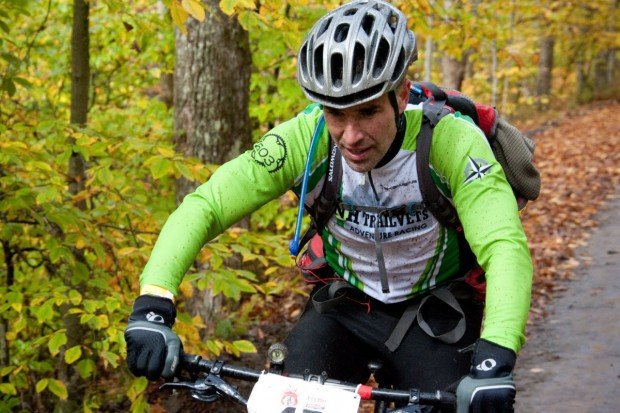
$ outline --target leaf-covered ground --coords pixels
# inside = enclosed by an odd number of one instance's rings
[[[538,200],[529,204],[522,216],[522,221],[529,241],[535,268],[531,313],[529,321],[530,326],[544,321],[545,306],[558,291],[565,288],[563,281],[571,278],[574,269],[581,264],[574,256],[575,249],[587,242],[590,231],[597,225],[593,218],[595,214],[608,197],[612,197],[620,182],[620,101],[606,101],[591,104],[574,110],[542,115],[526,122],[516,122],[517,126],[535,140],[537,146],[535,160],[542,177],[542,190]],[[259,350],[258,355],[244,358],[248,365],[260,365],[264,360],[264,352],[268,345],[282,338],[299,313],[305,299],[293,295],[273,300],[267,304],[272,311],[259,327],[253,330],[253,339]],[[151,401],[157,405],[154,411],[176,412],[181,404],[185,410],[191,405],[192,411],[240,411],[231,405],[218,403],[210,408],[188,400],[164,401],[161,393],[151,393]]]
[[[574,256],[575,249],[587,242],[590,232],[596,225],[593,216],[607,198],[613,195],[620,182],[620,103],[616,101],[599,102],[564,113],[542,125],[522,125],[522,130],[535,132],[536,150],[535,161],[541,173],[542,179],[541,195],[537,201],[529,204],[522,218],[523,223],[529,242],[535,267],[535,272],[530,323],[538,323],[545,313],[545,305],[562,286],[556,281],[568,279],[572,276],[574,268],[580,264]]]

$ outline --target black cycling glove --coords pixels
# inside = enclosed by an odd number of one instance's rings
[[[476,344],[472,360],[470,374],[461,381],[457,389],[457,413],[513,413],[516,390],[512,374],[516,359],[516,355],[513,351],[483,339],[479,339]]]
[[[130,371],[137,376],[145,376],[150,380],[156,380],[161,377],[170,378],[174,375],[179,359],[181,348],[181,343],[178,337],[171,329],[176,317],[176,310],[173,302],[169,299],[161,297],[147,295],[143,295],[138,297],[134,304],[125,333],[125,338],[127,345],[127,364]]]

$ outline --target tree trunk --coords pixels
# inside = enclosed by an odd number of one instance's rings
[[[538,77],[536,94],[539,99],[539,105],[543,108],[547,106],[547,100],[551,97],[552,83],[553,57],[555,40],[553,36],[547,36],[542,36],[540,40],[540,56],[538,64]]]
[[[598,53],[594,63],[593,83],[594,93],[594,97],[599,98],[610,98],[610,91],[614,92],[613,75],[613,65],[615,54],[615,49],[610,49]]]
[[[497,74],[498,70],[497,45],[496,39],[491,42],[491,103],[492,107],[497,105],[498,85],[498,78]]]
[[[462,88],[465,77],[468,61],[472,51],[468,49],[469,50],[461,50],[460,56],[449,56],[445,50],[442,59],[442,86],[448,88],[458,90]],[[456,8],[460,10],[464,7],[464,2],[458,1],[448,0],[444,2],[444,9],[451,9]],[[477,1],[472,2],[471,6],[475,14],[479,2]]]
[[[588,76],[589,70],[587,65],[581,57],[575,62],[576,80],[576,87],[577,103],[584,103],[590,101],[592,98],[592,88],[589,82]]]
[[[457,59],[451,56],[445,55],[442,58],[442,86],[447,88],[459,90],[461,89],[464,78],[465,72],[465,66],[464,59]]]
[[[236,18],[227,16],[220,11],[217,0],[207,0],[207,18],[201,23],[192,19],[187,25],[188,32],[186,36],[176,31],[176,62],[174,80],[174,102],[175,146],[178,151],[188,156],[194,156],[206,163],[220,164],[238,155],[252,145],[249,115],[249,87],[251,68],[251,59],[248,34],[239,24]],[[192,313],[201,315],[207,325],[220,306],[207,291],[195,295],[188,304]],[[176,199],[179,204],[184,196],[195,189],[198,183],[181,178],[176,182]],[[228,262],[229,266],[240,263]],[[205,264],[195,263],[200,267]]]
[[[72,73],[70,115],[70,123],[79,126],[85,126],[87,119],[89,96],[90,73],[89,58],[89,3],[85,0],[74,0],[73,27],[71,41],[72,62],[71,67]],[[69,161],[68,179],[70,192],[73,196],[84,189],[86,178],[86,164],[82,155],[74,151]],[[84,209],[86,201],[80,201],[79,206]]]
[[[426,40],[425,45],[426,45],[425,50],[424,74],[424,81],[428,82],[432,81],[432,70],[433,48],[433,38],[429,35]]]
[[[424,73],[424,81],[432,81],[432,61],[434,56],[433,49],[433,38],[430,32],[427,36],[425,43],[425,50]],[[427,24],[430,29],[431,27],[431,33],[434,23],[434,17],[431,13],[427,18]],[[434,1],[432,0],[428,3],[431,8],[434,6]]]
[[[71,41],[71,73],[72,79],[71,88],[70,123],[77,126],[85,126],[87,122],[90,80],[89,51],[89,3],[85,0],[74,0],[73,7],[73,23]],[[62,411],[74,411],[79,408],[84,397],[84,385],[77,371],[64,362],[64,351],[83,342],[83,331],[77,314],[69,314],[68,310],[72,307],[68,304],[61,307],[62,318],[67,337],[67,342],[60,354],[59,378],[66,384],[69,396],[67,400],[60,401],[59,406]],[[73,152],[69,160],[68,171],[68,183],[70,195],[75,195],[85,188],[86,176],[86,161],[79,152]],[[80,262],[86,262],[81,250],[73,249],[74,258]],[[81,201],[76,204],[81,210],[86,208],[86,201]],[[83,292],[85,285],[77,285],[76,290]],[[66,285],[71,285],[68,279]]]
[[[617,64],[616,53],[617,55],[617,49],[613,48],[615,49],[610,50],[607,57],[607,61],[606,80],[608,85],[617,86],[614,83],[618,77],[615,76]]]
[[[5,281],[6,291],[10,291],[10,289],[14,283],[14,277],[15,269],[13,261],[14,253],[10,245],[7,241],[3,240],[1,242],[5,261],[6,273],[6,279]],[[8,320],[2,318],[0,321],[0,365],[5,366],[9,366],[10,355],[8,342],[6,338],[6,334],[9,330]]]

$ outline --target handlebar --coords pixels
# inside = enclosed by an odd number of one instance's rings
[[[174,382],[166,383],[160,388],[184,388],[192,390],[192,397],[205,402],[211,402],[223,395],[243,405],[247,405],[247,400],[232,386],[226,382],[224,378],[238,379],[244,381],[255,382],[267,371],[263,371],[227,363],[221,360],[212,361],[204,359],[200,356],[182,353],[180,360],[180,370],[190,373],[206,373],[207,377],[193,382]],[[326,374],[317,375],[308,373],[301,375],[290,374],[285,376],[312,382],[316,382],[358,394],[362,400],[382,401],[387,403],[394,402],[398,404],[411,404],[433,406],[437,406],[454,411],[456,407],[456,397],[454,393],[444,391],[424,392],[415,389],[401,390],[403,389],[374,388],[367,385],[351,383],[327,378]]]

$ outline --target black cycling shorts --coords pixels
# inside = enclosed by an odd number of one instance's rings
[[[381,387],[417,388],[423,391],[444,390],[453,385],[469,372],[471,351],[460,351],[470,346],[479,338],[483,311],[482,304],[470,298],[459,298],[458,301],[465,315],[466,329],[464,336],[454,344],[447,344],[429,336],[415,323],[410,327],[399,346],[394,352],[390,352],[384,344],[411,300],[405,303],[385,304],[368,297],[370,307],[348,300],[324,314],[319,314],[309,300],[304,312],[285,340],[289,353],[285,365],[286,372],[300,374],[307,370],[313,374],[319,374],[324,371],[331,378],[357,383],[366,383],[370,375],[368,367],[369,362],[380,361],[384,364],[374,377]],[[440,300],[431,297],[422,308],[424,318],[436,335],[455,326],[461,316]],[[413,299],[421,300],[423,296]]]

